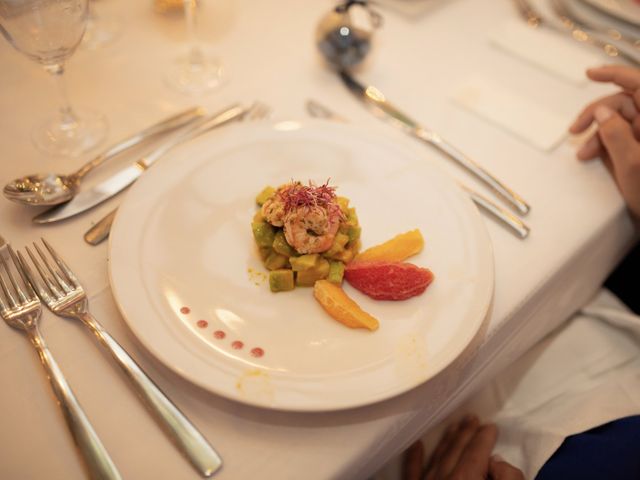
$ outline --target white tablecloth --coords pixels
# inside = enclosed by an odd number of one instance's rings
[[[361,76],[379,87],[396,102],[470,154],[525,197],[534,208],[527,219],[533,230],[529,240],[520,241],[488,219],[487,226],[494,246],[496,271],[494,303],[481,333],[461,357],[433,380],[399,397],[375,405],[338,413],[302,414],[269,411],[240,405],[196,388],[151,358],[127,329],[112,300],[107,277],[107,244],[92,248],[82,241],[83,232],[122,199],[114,200],[77,219],[49,227],[36,227],[30,223],[31,210],[2,200],[0,204],[0,234],[19,247],[44,234],[73,266],[90,294],[93,312],[213,443],[226,462],[217,479],[366,478],[568,316],[590,298],[633,240],[633,228],[613,183],[600,163],[582,165],[575,161],[569,141],[550,153],[540,151],[455,105],[447,98],[452,84],[477,73],[498,76],[532,99],[569,119],[582,105],[609,87],[569,84],[492,47],[487,38],[496,24],[516,15],[509,1],[456,0],[435,5],[423,15],[404,16],[399,10],[385,10],[385,26],[378,34],[376,52]],[[167,89],[161,77],[172,59],[185,49],[182,18],[155,14],[150,1],[111,0],[95,4],[99,12],[118,13],[125,24],[121,39],[101,51],[78,51],[68,64],[68,87],[75,104],[90,106],[105,113],[111,125],[110,142],[191,104],[200,103],[214,110],[234,102],[260,99],[273,107],[276,119],[305,118],[303,103],[308,97],[322,101],[357,123],[402,142],[413,141],[370,116],[321,63],[312,44],[316,21],[334,4],[329,1],[303,2],[292,0],[209,0],[202,2],[200,33],[228,68],[228,81],[217,93],[193,99]],[[46,315],[41,323],[44,335],[86,411],[125,478],[196,478],[195,473],[159,430],[115,368],[80,325]],[[5,478],[83,478],[83,469],[32,347],[20,332],[0,325],[0,377],[4,389],[0,398],[0,477]],[[0,45],[0,181],[4,181],[32,171],[72,171],[81,160],[45,158],[30,145],[29,130],[35,121],[56,106],[55,89],[41,70],[2,41]],[[452,174],[465,176],[453,167]]]

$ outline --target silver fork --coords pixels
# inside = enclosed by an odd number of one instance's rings
[[[117,208],[107,214],[86,231],[83,238],[88,244],[95,246],[99,244],[108,238],[114,220],[117,213]],[[242,117],[242,121],[249,120],[249,121],[265,119],[269,118],[272,109],[267,105],[261,102],[254,102],[252,105]]]
[[[42,242],[55,266],[43,251],[34,241],[35,254],[29,247],[25,249],[37,271],[37,276],[19,251],[18,255],[29,280],[42,300],[52,312],[59,316],[78,319],[89,328],[111,355],[135,388],[139,397],[174,443],[202,476],[209,477],[221,467],[222,461],[217,453],[197,429],[146,374],[142,369],[92,315],[89,310],[87,296],[82,286],[71,270],[47,242],[42,238]]]
[[[41,304],[29,282],[11,246],[0,248],[0,288],[2,292],[0,296],[0,315],[11,327],[24,331],[35,348],[48,377],[73,439],[83,458],[91,478],[116,480],[122,478],[88,419],[48,348],[39,330],[38,325],[42,309]],[[2,251],[6,250],[19,275],[20,279],[16,279],[11,272],[10,266]],[[3,271],[8,283],[3,278]],[[19,284],[22,279],[24,287]]]

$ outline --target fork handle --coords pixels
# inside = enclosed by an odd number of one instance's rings
[[[89,477],[95,480],[119,480],[123,479],[85,414],[58,365],[44,341],[37,327],[26,330],[30,339],[36,350],[45,369],[55,395],[58,401],[69,429],[76,445],[82,456],[88,469]]]
[[[105,346],[136,389],[138,395],[145,405],[179,449],[199,472],[203,477],[209,477],[222,466],[222,461],[217,453],[204,437],[169,398],[158,387],[148,376],[137,363],[101,325],[89,312],[78,315],[80,319],[90,328],[98,338],[103,346]]]

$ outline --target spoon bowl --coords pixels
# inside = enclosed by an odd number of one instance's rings
[[[5,185],[3,192],[6,198],[19,203],[37,206],[51,206],[60,204],[69,201],[76,194],[79,184],[78,178],[74,175],[59,175],[52,173],[45,174],[36,174],[16,179]]]

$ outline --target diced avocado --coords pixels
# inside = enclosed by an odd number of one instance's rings
[[[338,232],[335,237],[334,241],[330,249],[325,252],[324,255],[327,258],[337,258],[336,255],[344,250],[346,245],[349,241],[349,236],[346,234]]]
[[[359,240],[361,233],[361,227],[357,226],[354,226],[350,225],[348,229],[347,234],[349,238],[349,244],[352,244],[358,240]]]
[[[274,251],[264,260],[265,267],[269,270],[274,270],[281,269],[287,265],[288,265],[288,257],[279,254]]]
[[[260,257],[264,262],[272,252],[272,251],[271,247],[260,247],[258,248],[259,250]]]
[[[254,215],[252,222],[256,223],[259,222],[265,222],[264,218],[260,209]]]
[[[275,234],[274,227],[266,222],[252,222],[252,229],[255,240],[259,247],[270,247],[273,243],[274,238]]]
[[[343,279],[344,272],[345,266],[343,262],[339,261],[330,261],[330,267],[327,279],[329,281],[336,284],[341,284]]]
[[[290,257],[289,261],[291,264],[293,271],[299,272],[310,269],[316,266],[319,258],[319,254],[308,254],[297,257]]]
[[[348,198],[340,196],[339,196],[335,198],[338,205],[344,214],[347,215],[348,212],[349,200]]]
[[[267,186],[257,195],[255,200],[258,205],[261,206],[275,193],[276,189],[270,186]]]
[[[349,225],[353,225],[355,226],[359,224],[358,219],[355,208],[348,208],[347,213],[347,222]]]
[[[282,255],[288,257],[295,256],[296,252],[287,242],[285,238],[283,230],[278,230],[275,234],[274,240],[272,246],[273,250]]]
[[[296,272],[296,285],[298,286],[309,287],[314,285],[317,280],[327,278],[330,270],[330,263],[325,259],[319,258],[317,263],[314,267],[304,270]]]
[[[274,270],[269,273],[269,282],[270,290],[273,292],[289,291],[294,289],[294,275],[292,270],[284,269],[277,269],[279,270]]]
[[[332,258],[336,260],[338,260],[346,264],[350,262],[355,257],[355,253],[350,249],[345,249],[335,254]]]

